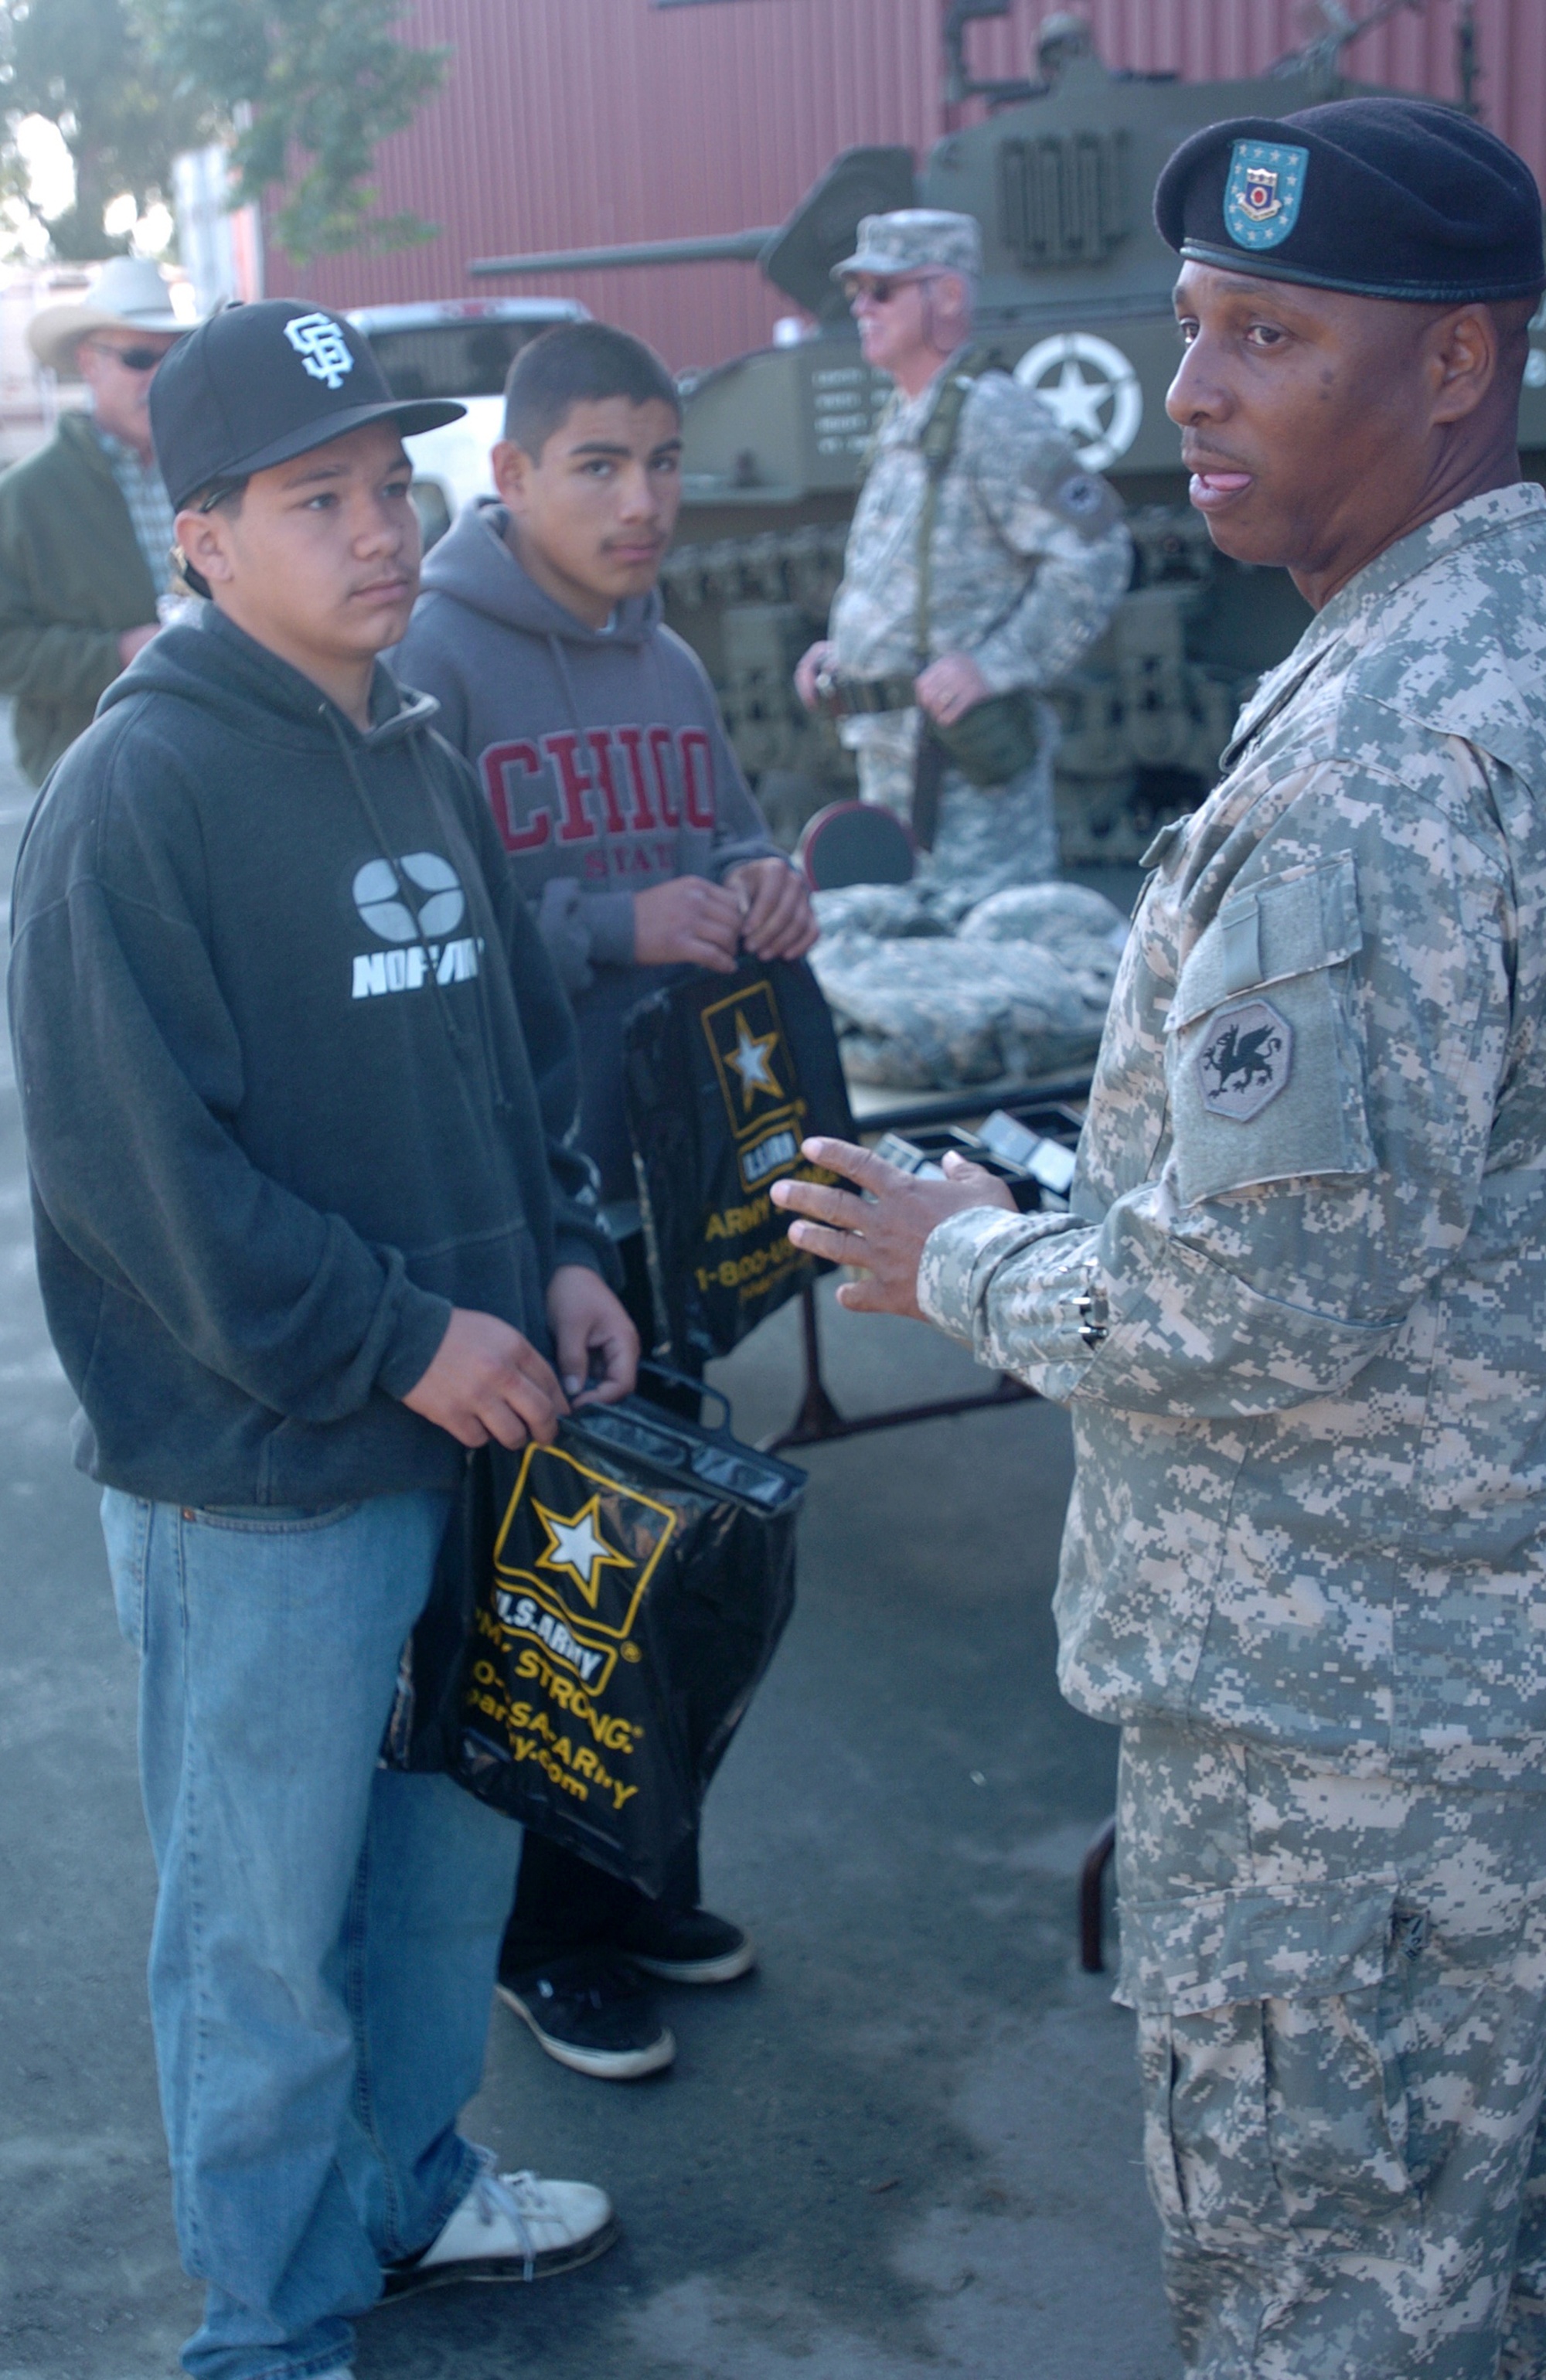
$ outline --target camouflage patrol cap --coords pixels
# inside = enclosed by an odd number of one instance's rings
[[[893,275],[933,268],[976,279],[982,270],[981,234],[976,219],[964,213],[911,208],[861,218],[856,251],[832,269],[834,281],[855,273]]]

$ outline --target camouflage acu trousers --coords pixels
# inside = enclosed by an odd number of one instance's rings
[[[1125,1999],[1138,2008],[1148,2176],[1163,2229],[1167,2285],[1190,2380],[1541,2380],[1546,2374],[1546,2154],[1540,2115],[1546,2071],[1546,1785],[1453,1784],[1350,1777],[1236,1740],[1148,1723],[1124,1730],[1118,1832]]]
[[[1044,880],[1059,874],[1059,853],[1053,798],[1053,761],[1058,732],[1050,706],[1043,705],[1043,740],[1034,763],[1001,787],[979,788],[953,770],[946,774],[941,791],[939,821],[931,855],[919,855],[919,872],[959,885],[973,902],[1009,886]],[[907,730],[864,742],[857,750],[861,798],[891,808],[906,823],[910,820],[914,777],[914,714],[898,714]],[[863,722],[871,732],[880,722]]]

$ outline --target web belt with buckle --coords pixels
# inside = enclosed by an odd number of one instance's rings
[[[820,706],[827,715],[837,718],[900,711],[916,706],[913,674],[905,673],[871,679],[850,677],[825,669],[817,674],[815,685]]]

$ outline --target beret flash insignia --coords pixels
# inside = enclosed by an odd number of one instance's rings
[[[1260,250],[1277,247],[1290,235],[1298,217],[1309,152],[1298,146],[1242,140],[1236,140],[1223,203],[1223,225],[1232,241],[1243,248]]]

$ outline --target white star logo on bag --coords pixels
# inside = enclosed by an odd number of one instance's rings
[[[632,1560],[607,1544],[599,1528],[599,1493],[566,1521],[532,1498],[532,1510],[546,1530],[549,1541],[547,1550],[537,1559],[537,1568],[568,1572],[593,1610],[599,1598],[599,1572],[607,1565],[627,1569],[633,1567]]]
[[[727,1052],[725,1062],[739,1075],[745,1105],[749,1106],[754,1093],[761,1091],[776,1099],[782,1099],[784,1094],[772,1071],[770,1053],[777,1044],[776,1031],[762,1037],[752,1036],[743,1014],[738,1010],[736,1015],[736,1044],[735,1050]]]

